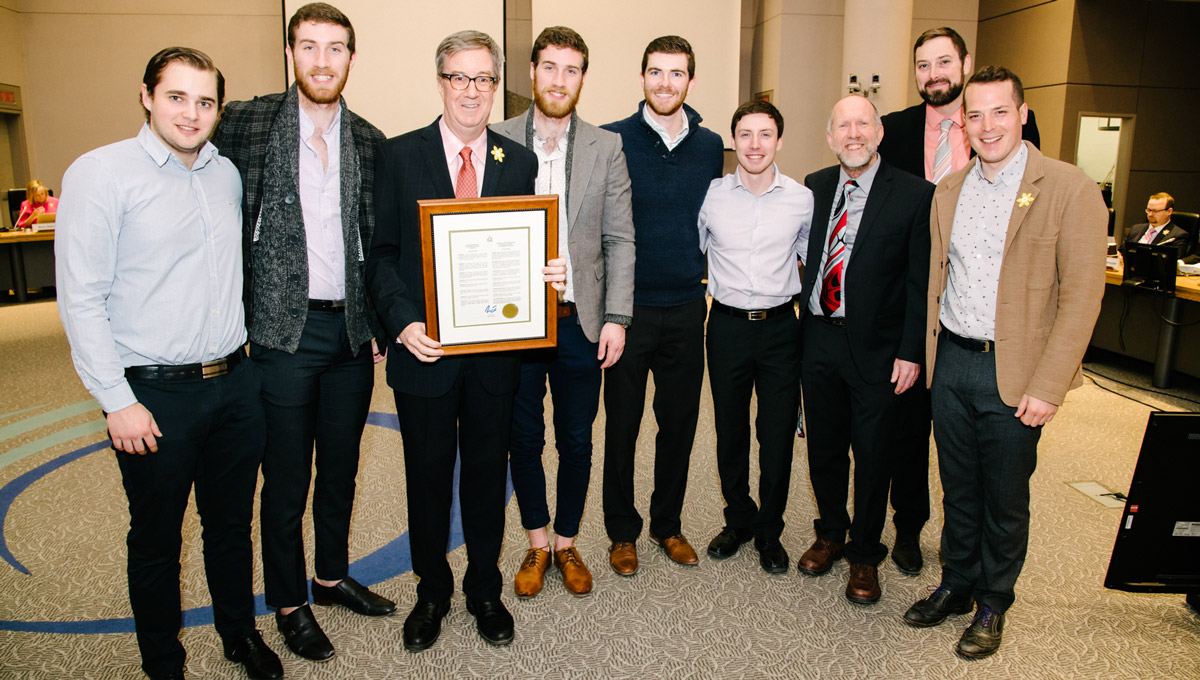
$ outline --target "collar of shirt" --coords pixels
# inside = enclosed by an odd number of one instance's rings
[[[544,148],[545,138],[540,135],[535,124],[534,129],[534,136],[535,146],[534,150],[538,155],[540,159],[555,158],[561,155],[565,156],[567,149],[567,141],[569,137],[571,126],[569,121],[558,140],[555,153],[547,153]]]
[[[682,126],[676,138],[672,140],[667,129],[656,121],[651,114],[650,106],[645,102],[642,108],[643,120],[661,137],[668,150],[672,150],[685,139],[689,132],[689,125],[688,116],[682,106],[677,112],[682,121]]]
[[[148,154],[158,167],[162,167],[173,157],[183,166],[182,161],[171,151],[166,146],[151,129],[148,122],[143,125],[136,138],[138,143]],[[198,170],[204,167],[213,157],[217,153],[217,149],[211,143],[206,141],[204,145],[200,150],[195,161],[192,166],[191,170]]]
[[[989,181],[983,176],[981,162],[978,156],[974,159],[974,164],[969,174],[973,175],[976,180],[991,185],[1002,185],[1006,187],[1013,186],[1014,182],[1018,186],[1023,177],[1028,156],[1028,150],[1023,141],[1019,150],[1007,165],[997,173],[993,181]]]
[[[724,180],[726,187],[730,189],[736,188],[740,188],[749,193],[754,194],[751,190],[747,188],[742,180],[741,173],[742,169],[739,165],[734,172],[725,175]],[[762,195],[768,194],[783,187],[782,176],[778,171],[777,164],[773,163],[772,168],[773,175],[771,184]]]
[[[881,156],[876,154],[873,164],[857,178],[853,178],[858,186],[858,190],[853,194],[856,200],[868,196],[875,177],[882,162]],[[840,167],[839,172],[839,181],[838,186],[840,192],[840,188],[847,181],[851,179],[844,167]]]
[[[936,129],[940,132],[941,121],[948,119],[952,121],[953,127],[964,128],[964,120],[963,111],[961,107],[952,115],[948,117],[943,116],[932,106],[926,105],[925,110],[925,127],[931,129]]]
[[[487,132],[486,127],[477,138],[468,143],[463,143],[448,127],[443,116],[439,120],[439,125],[447,166],[450,172],[452,183],[456,185],[459,171],[461,167],[461,159],[459,155],[463,147],[469,146],[472,151],[472,162],[476,170],[477,188],[482,192],[485,163]]]
[[[315,130],[315,125],[302,106],[299,109],[299,132],[301,141],[307,145]],[[342,115],[341,106],[339,106],[336,114],[329,127],[323,131],[322,136],[329,146],[336,136],[340,137],[340,120]]]

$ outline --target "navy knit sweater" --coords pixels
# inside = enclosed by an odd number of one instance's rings
[[[699,247],[698,230],[698,215],[711,180],[723,176],[723,145],[719,135],[700,126],[701,116],[685,103],[684,111],[688,118],[689,132],[680,144],[669,152],[660,136],[645,122],[642,110],[645,105],[643,100],[635,115],[600,127],[621,135],[632,188],[632,212],[635,229],[636,255],[634,293],[634,305],[663,307],[679,305],[702,299],[705,293],[702,281],[706,260]]]

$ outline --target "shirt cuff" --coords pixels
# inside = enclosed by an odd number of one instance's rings
[[[93,391],[93,395],[105,413],[112,413],[128,407],[134,404],[138,401],[127,381],[123,380],[111,388]]]

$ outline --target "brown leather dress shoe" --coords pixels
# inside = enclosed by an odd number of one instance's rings
[[[878,579],[877,567],[872,565],[850,563],[850,574],[845,594],[848,600],[857,604],[868,605],[876,603],[881,598],[881,590]]]
[[[638,568],[638,561],[635,543],[631,542],[614,542],[609,549],[610,565],[614,572],[623,576],[631,576],[637,572]]]
[[[550,555],[548,551],[540,548],[531,548],[527,552],[514,579],[514,592],[520,598],[525,599],[533,597],[542,590],[544,582],[544,574],[550,563]]]
[[[590,572],[582,561],[578,552],[574,546],[554,551],[554,564],[562,573],[563,583],[567,590],[577,597],[587,596],[592,592],[593,582]]]
[[[812,576],[817,576],[825,573],[831,568],[834,562],[843,556],[844,544],[818,538],[814,543],[800,558],[797,567],[799,571]]]
[[[696,566],[698,562],[698,556],[685,537],[681,534],[661,539],[651,533],[649,536],[651,540],[662,548],[664,552],[672,561],[685,566]]]

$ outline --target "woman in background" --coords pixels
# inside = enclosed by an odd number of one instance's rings
[[[26,199],[21,203],[19,215],[15,227],[29,229],[33,227],[37,217],[44,214],[56,214],[58,199],[50,196],[48,188],[38,180],[34,179],[27,184]]]

